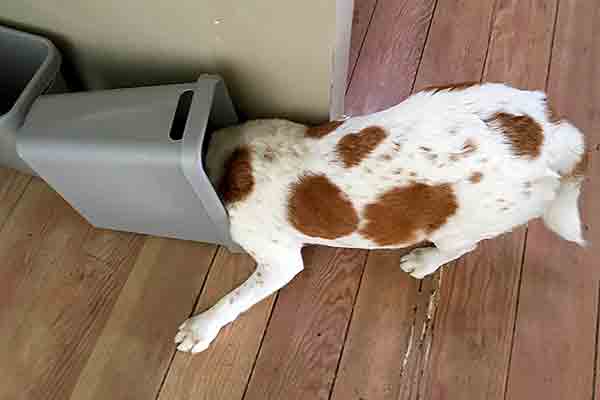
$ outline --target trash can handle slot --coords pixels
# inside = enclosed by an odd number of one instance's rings
[[[181,140],[183,137],[189,113],[193,98],[194,92],[193,90],[185,90],[179,97],[177,104],[175,113],[172,122],[169,136],[172,140],[177,141]]]

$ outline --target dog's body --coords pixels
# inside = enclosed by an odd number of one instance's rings
[[[217,186],[229,213],[232,237],[257,261],[257,269],[247,281],[206,312],[184,322],[176,338],[180,350],[197,352],[206,348],[221,328],[251,306],[289,282],[303,267],[300,248],[307,244],[373,249],[407,247],[426,240],[436,246],[414,250],[402,259],[402,268],[418,279],[434,272],[438,267],[474,249],[479,241],[499,235],[540,216],[550,228],[565,239],[584,244],[577,205],[585,158],[584,137],[573,125],[553,117],[543,93],[517,90],[500,84],[475,84],[430,89],[414,95],[399,105],[378,113],[312,128],[282,120],[259,120],[216,132],[209,149],[206,167],[212,182]]]

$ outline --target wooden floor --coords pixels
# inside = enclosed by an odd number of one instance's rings
[[[308,269],[287,286],[226,328],[207,352],[194,356],[176,353],[172,338],[179,323],[194,312],[204,309],[246,277],[254,266],[250,259],[213,246],[93,229],[43,182],[0,168],[0,399],[129,399],[207,399],[211,400],[294,399],[372,400],[379,399],[595,399],[600,395],[597,365],[600,256],[600,2],[593,0],[356,0],[347,113],[355,116],[393,105],[425,85],[471,80],[505,81],[522,88],[547,89],[556,108],[587,132],[592,166],[582,201],[586,235],[594,245],[585,251],[557,239],[537,222],[479,246],[478,250],[423,281],[413,280],[398,268],[402,252],[370,252],[312,247],[303,251]]]

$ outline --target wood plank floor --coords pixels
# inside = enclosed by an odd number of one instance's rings
[[[583,250],[557,239],[538,222],[482,244],[477,250],[422,281],[413,280],[398,267],[403,251],[366,251],[310,247],[302,251],[308,268],[289,285],[258,305],[224,329],[208,351],[195,356],[177,353],[171,339],[179,323],[193,313],[203,310],[248,276],[254,266],[249,256],[232,254],[216,246],[93,229],[43,182],[0,167],[0,400],[81,399],[207,399],[214,400],[285,399],[370,400],[383,399],[591,399],[600,397],[598,326],[600,294],[600,180],[600,105],[600,2],[592,0],[356,0],[346,111],[351,116],[376,111],[397,103],[424,86],[467,80],[503,81],[522,88],[547,90],[556,109],[586,132],[591,161],[582,201],[586,235],[592,246]]]

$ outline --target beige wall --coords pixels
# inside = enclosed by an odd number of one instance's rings
[[[0,22],[47,35],[55,42],[87,86],[92,89],[123,87],[194,80],[202,72],[215,72],[223,75],[240,110],[251,117],[281,116],[306,121],[326,120],[332,103],[334,116],[341,112],[346,73],[352,9],[352,0],[284,0],[182,0],[178,1],[156,0],[0,0]]]

